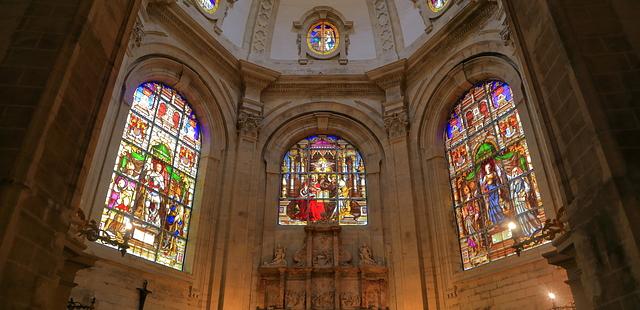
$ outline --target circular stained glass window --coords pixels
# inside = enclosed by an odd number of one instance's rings
[[[219,2],[219,0],[196,0],[197,4],[206,12],[210,14],[212,14],[216,12],[218,8]]]
[[[428,3],[430,8],[433,12],[440,12],[445,7],[449,0],[427,0]]]
[[[310,28],[307,34],[307,43],[310,50],[320,55],[326,55],[330,54],[335,51],[338,47],[339,43],[339,33],[337,29],[334,25],[324,19],[313,24]]]

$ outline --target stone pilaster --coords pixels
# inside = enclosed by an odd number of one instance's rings
[[[409,119],[405,99],[405,75],[406,65],[403,59],[371,71],[367,72],[367,76],[381,88],[385,91],[385,100],[383,104],[383,114],[385,127],[389,137],[387,146],[390,151],[386,164],[387,184],[384,186],[389,188],[389,198],[384,201],[390,205],[384,207],[393,209],[395,214],[402,214],[403,216],[394,216],[391,225],[391,238],[392,248],[390,260],[396,290],[395,294],[397,309],[419,309],[425,306],[426,295],[424,290],[415,290],[419,287],[422,287],[420,259],[418,244],[418,236],[414,206],[408,141]]]
[[[223,305],[223,309],[248,309],[252,287],[247,284],[251,282],[253,267],[253,258],[250,251],[254,236],[251,228],[255,226],[258,179],[257,170],[260,158],[257,144],[263,113],[263,104],[261,100],[261,92],[280,75],[279,73],[244,61],[240,61],[240,69],[243,81],[243,94],[238,107],[237,123],[238,135],[235,153],[235,166],[233,170],[234,178],[232,194],[232,201],[230,205],[230,223],[226,243],[226,262]]]

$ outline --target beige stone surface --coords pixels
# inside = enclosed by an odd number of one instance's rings
[[[357,304],[400,310],[427,309],[550,309],[549,291],[557,294],[557,306],[575,302],[578,309],[634,309],[640,302],[640,259],[638,251],[640,173],[637,154],[640,115],[637,104],[640,87],[639,7],[630,0],[575,1],[449,0],[443,11],[432,13],[424,1],[370,0],[346,1],[224,0],[216,13],[208,16],[190,0],[0,0],[3,30],[0,34],[0,198],[0,296],[6,309],[63,309],[69,297],[86,304],[95,296],[97,309],[138,309],[138,290],[147,279],[149,291],[145,309],[252,309],[291,304],[294,309],[357,309]],[[184,271],[173,270],[95,243],[79,241],[69,233],[70,217],[78,208],[92,220],[100,217],[118,144],[135,88],[144,81],[159,81],[174,87],[192,104],[202,124],[203,147]],[[559,208],[566,208],[570,233],[538,248],[467,271],[462,271],[443,141],[444,123],[453,104],[475,83],[488,79],[502,79],[512,87],[530,149],[547,217],[554,217]],[[311,134],[339,134],[359,149],[366,163],[369,221],[366,226],[342,226],[334,248],[316,249],[311,258],[299,251],[309,237],[303,226],[278,226],[277,211],[282,157],[292,144]],[[305,23],[303,14],[317,6],[328,6],[323,12],[340,13],[345,30],[353,22],[348,48],[328,60],[311,58],[300,64],[294,22]],[[360,250],[365,243],[377,266],[360,266]],[[305,273],[308,265],[332,269],[319,276]],[[340,286],[363,289],[359,292],[335,289]]]

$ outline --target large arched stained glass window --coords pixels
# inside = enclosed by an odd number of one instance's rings
[[[148,82],[141,85],[135,90],[133,102],[120,143],[101,221],[101,228],[121,239],[127,231],[131,231],[132,237],[129,243],[129,253],[179,270],[183,268],[188,229],[192,207],[200,150],[199,124],[192,109],[183,97],[170,87],[159,83]]]
[[[368,216],[366,196],[365,166],[359,151],[349,143],[339,137],[330,135],[314,135],[306,138],[293,145],[289,151],[284,156],[281,169],[281,189],[279,203],[279,224],[286,225],[303,225],[316,222],[336,222],[342,225],[366,225]]]
[[[445,133],[446,149],[454,204],[453,206],[457,221],[460,245],[464,269],[469,269],[513,254],[514,235],[530,235],[544,223],[545,217],[536,179],[519,115],[515,106],[511,89],[506,83],[494,80],[477,84],[456,104],[450,116]],[[509,224],[516,225],[514,230],[509,229]]]

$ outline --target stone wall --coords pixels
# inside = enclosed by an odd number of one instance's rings
[[[578,305],[584,307],[609,307],[616,308],[639,304],[638,280],[640,275],[637,245],[638,228],[635,224],[638,220],[638,164],[631,154],[637,153],[638,119],[637,121],[638,61],[639,54],[637,26],[632,26],[632,16],[638,15],[638,6],[629,1],[508,1],[522,48],[522,56],[528,68],[534,90],[540,98],[542,112],[549,125],[547,129],[553,138],[555,162],[562,180],[569,221],[573,230],[571,236],[558,251],[562,255],[562,248],[575,250],[576,266],[569,270],[570,278],[575,278],[574,294],[586,296],[575,300]]]
[[[68,214],[74,203],[73,195],[82,185],[80,170],[86,154],[87,145],[95,127],[95,120],[106,89],[111,88],[110,77],[116,70],[124,52],[120,45],[127,40],[131,28],[129,13],[137,8],[138,1],[91,1],[69,0],[52,2],[30,1],[1,1],[0,7],[9,17],[7,31],[3,31],[2,42],[6,44],[0,52],[0,94],[4,99],[0,106],[1,125],[0,129],[1,167],[0,171],[2,207],[0,263],[2,298],[8,301],[5,306],[14,309],[59,309],[66,300],[59,300],[57,294],[61,288],[60,272],[64,263],[63,250],[68,223]]]

